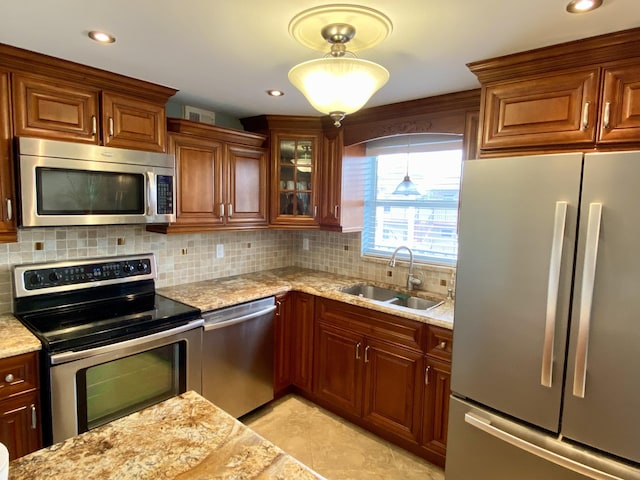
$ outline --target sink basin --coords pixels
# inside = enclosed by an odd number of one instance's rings
[[[393,290],[366,284],[353,285],[355,286],[345,288],[341,290],[344,293],[384,302],[394,300],[397,295],[401,295],[400,292]]]
[[[442,301],[435,301],[408,295],[402,292],[372,285],[362,284],[352,286],[342,289],[341,292],[372,300],[377,303],[383,304],[389,307],[412,312],[417,313],[425,312],[442,304]]]

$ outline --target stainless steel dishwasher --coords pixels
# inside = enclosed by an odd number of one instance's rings
[[[276,307],[274,296],[231,307],[208,312],[203,315],[205,321],[204,328],[202,360],[202,393],[204,397],[237,418],[266,403],[273,399],[273,320]]]

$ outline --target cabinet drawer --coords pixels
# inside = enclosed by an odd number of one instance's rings
[[[427,346],[426,350],[428,355],[442,359],[442,360],[451,361],[453,341],[452,343],[453,332],[450,330],[429,325],[427,339]]]
[[[5,399],[23,392],[38,388],[38,372],[37,353],[34,352],[10,357],[0,360],[0,399]]]

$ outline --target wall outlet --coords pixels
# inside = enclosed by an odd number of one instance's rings
[[[302,249],[308,251],[310,248],[309,239],[307,238],[303,238],[302,245]]]
[[[216,258],[223,258],[224,256],[224,245],[222,244],[217,244],[216,247]]]

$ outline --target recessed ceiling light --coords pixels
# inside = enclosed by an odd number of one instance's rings
[[[596,9],[602,5],[603,0],[573,0],[567,5],[566,10],[570,13],[583,13],[591,11]]]
[[[275,97],[279,97],[284,95],[284,92],[280,90],[276,89],[271,89],[266,91],[268,95]]]
[[[93,40],[100,43],[114,43],[116,40],[114,36],[109,34],[105,32],[97,31],[89,31],[88,36]]]

